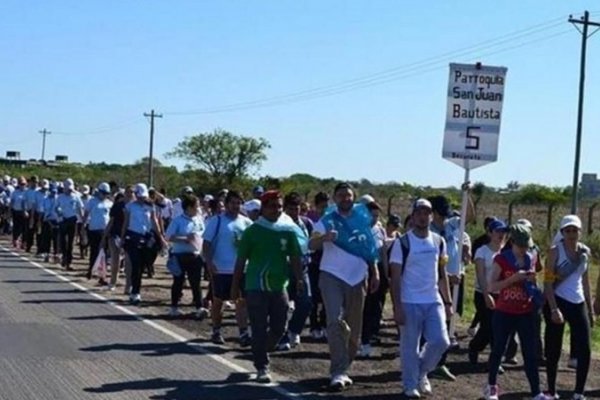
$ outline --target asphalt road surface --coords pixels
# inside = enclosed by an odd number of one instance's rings
[[[295,389],[284,383],[267,387],[252,382],[250,373],[254,372],[249,361],[229,359],[225,353],[216,356],[217,347],[208,353],[204,344],[195,341],[187,334],[167,324],[140,320],[134,313],[136,309],[108,303],[97,295],[83,291],[70,283],[0,247],[0,400],[91,399],[154,399],[167,400],[208,399],[228,400],[281,399],[295,397],[288,394]]]

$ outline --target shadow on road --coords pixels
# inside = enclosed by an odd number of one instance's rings
[[[204,344],[196,340],[187,342],[139,343],[117,343],[88,347],[79,349],[80,351],[89,352],[129,351],[138,352],[143,356],[154,357],[186,354],[190,355],[201,356],[205,353],[216,354],[224,354],[228,352],[227,349],[214,345]]]
[[[24,300],[20,303],[29,304],[36,304],[53,303],[57,304],[68,303],[95,304],[105,304],[105,302],[101,300],[95,299],[79,298],[81,299],[46,299],[28,300]]]
[[[145,380],[113,383],[108,383],[96,388],[84,388],[86,392],[99,394],[129,391],[166,390],[164,394],[148,396],[152,400],[195,400],[199,399],[206,400],[255,400],[284,399],[285,397],[266,387],[250,384],[250,377],[246,374],[232,373],[226,381],[174,380],[159,378]]]

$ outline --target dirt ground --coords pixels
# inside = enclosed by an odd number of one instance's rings
[[[287,352],[276,352],[271,355],[272,368],[276,373],[290,377],[304,388],[306,393],[317,393],[328,399],[384,400],[402,398],[400,361],[397,356],[398,342],[395,328],[387,310],[381,337],[381,344],[375,347],[374,356],[369,359],[357,359],[353,364],[350,375],[354,382],[353,386],[341,393],[331,393],[327,392],[329,362],[327,342],[313,340],[306,329],[300,346]],[[182,303],[182,311],[189,314],[174,319],[167,316],[170,296],[171,278],[166,272],[163,259],[159,258],[154,279],[144,278],[142,288],[142,304],[136,312],[147,318],[168,321],[197,335],[199,341],[208,341],[211,331],[209,320],[199,321],[192,318],[191,293],[185,288]],[[448,366],[459,377],[455,383],[431,378],[434,393],[429,399],[480,399],[486,379],[485,365],[481,362],[478,366],[471,366],[467,359],[466,349],[469,338],[466,334],[465,320],[458,326],[460,348],[448,357]],[[506,368],[506,373],[498,378],[502,399],[531,399],[522,365]],[[236,340],[238,335],[232,311],[226,311],[223,326],[223,333],[227,342],[225,348],[234,358],[251,359],[250,349],[241,349]],[[559,393],[563,399],[571,399],[575,373],[566,367],[567,355],[563,354],[558,382]],[[600,355],[595,354],[589,374],[586,394],[589,399],[600,399]],[[73,272],[60,271],[64,275],[85,286],[103,290],[96,286],[96,280],[85,279],[86,261],[76,259]],[[122,285],[113,292],[103,291],[102,294],[118,303],[127,304]],[[540,367],[540,376],[543,390],[545,386],[545,369]],[[46,264],[51,269],[61,271],[60,265]],[[9,249],[10,243],[3,239],[0,244]],[[481,354],[480,361],[487,359],[487,354]],[[33,260],[31,255],[23,254]]]

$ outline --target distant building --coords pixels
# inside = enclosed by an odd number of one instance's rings
[[[600,181],[598,178],[597,174],[593,173],[583,173],[580,185],[581,191],[583,197],[591,198],[595,198],[600,197]]]

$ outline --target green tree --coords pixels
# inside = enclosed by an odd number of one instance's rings
[[[237,135],[221,129],[216,129],[208,133],[201,133],[193,136],[187,137],[165,156],[184,159],[190,163],[186,167],[190,169],[194,167],[207,172],[213,177],[216,182],[221,182],[230,186],[236,178],[247,178],[252,171],[259,168],[267,158],[265,151],[271,147],[267,139]]]

